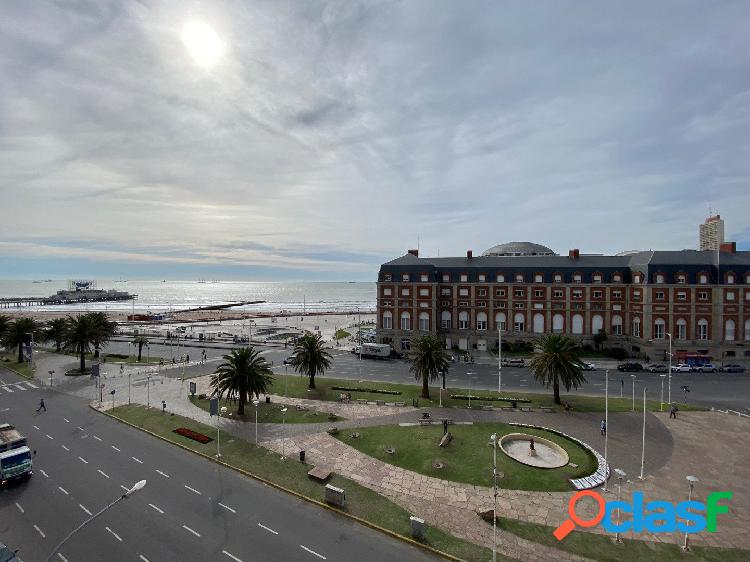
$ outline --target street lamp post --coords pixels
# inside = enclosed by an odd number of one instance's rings
[[[282,459],[285,460],[285,441],[286,437],[285,432],[285,416],[287,411],[287,407],[286,406],[281,409],[282,415]]]
[[[615,472],[618,478],[618,486],[617,499],[618,503],[617,516],[617,524],[619,529],[620,522],[621,512],[619,505],[620,500],[621,496],[621,487],[623,479],[627,475],[624,471],[616,467]],[[621,543],[620,533],[618,529],[615,536],[615,543]]]
[[[147,484],[147,480],[140,480],[115,500],[87,519],[69,533],[63,540],[58,543],[45,560],[45,562],[49,562],[52,558],[60,549],[73,535],[120,501],[127,498],[134,493],[142,489]]]
[[[671,389],[672,367],[672,335],[673,334],[669,333],[664,334],[667,335],[669,340],[669,360],[668,383],[668,403],[670,404],[672,403],[671,396]]]
[[[48,371],[50,378],[50,389],[53,385],[53,376],[55,372],[55,370],[52,370]]]
[[[632,384],[632,411],[634,411],[635,407],[635,393],[634,391],[636,376],[635,374],[631,374]]]
[[[497,540],[497,499],[498,495],[497,482],[497,465],[496,461],[497,441],[498,436],[495,432],[491,436],[491,441],[493,448],[493,549],[492,558],[493,562],[496,562]]]
[[[132,373],[130,372],[128,372],[128,403],[130,406],[131,402],[131,379]]]
[[[500,393],[502,389],[502,351],[501,330],[501,326],[502,325],[498,324],[498,393]]]
[[[474,373],[471,371],[467,371],[467,375],[469,379],[469,391],[468,404],[468,408],[471,409],[471,403],[472,383],[472,377]]]
[[[661,387],[660,408],[660,412],[663,411],[664,399],[663,401],[664,393],[664,379],[665,379],[667,375],[666,374],[662,374],[660,375],[661,381]]]
[[[254,399],[252,402],[255,408],[255,441],[256,447],[258,444],[258,407],[260,403],[259,399]]]
[[[147,375],[147,409],[150,409],[150,382],[151,374]]]
[[[227,410],[226,406],[222,406],[219,411],[217,418],[217,452],[216,457],[221,459],[220,446],[220,420],[221,416],[226,414]]]
[[[604,460],[605,468],[604,466],[605,476],[603,490],[605,493],[607,490],[607,473],[608,467],[607,463],[608,441],[609,430],[608,417],[608,375],[609,371],[608,368],[605,372],[605,429]]]
[[[689,489],[688,502],[692,501],[692,493],[694,485],[700,480],[697,477],[688,475],[686,478],[689,483]],[[689,549],[689,534],[686,530],[684,538],[683,550],[688,551]]]
[[[644,480],[645,452],[646,423],[646,389],[644,386],[643,393],[643,414],[642,437],[642,447],[641,470],[639,480]]]

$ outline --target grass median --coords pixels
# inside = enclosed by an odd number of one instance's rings
[[[17,353],[0,353],[0,365],[24,378],[29,379],[33,378],[33,371],[28,362],[18,363],[17,360],[18,357]]]
[[[221,444],[222,462],[316,501],[324,502],[324,485],[306,476],[311,467],[294,459],[281,460],[278,454],[262,447],[257,446],[221,431]],[[169,441],[211,458],[216,452],[215,441],[203,444],[173,432],[177,428],[186,428],[213,438],[216,432],[215,428],[178,415],[165,414],[156,409],[148,409],[139,405],[124,405],[111,410],[107,414],[153,433]],[[334,474],[328,482],[346,490],[347,504],[346,509],[334,509],[334,511],[351,515],[405,537],[410,537],[410,513],[381,495],[344,477]],[[490,550],[452,536],[428,525],[424,544],[463,560],[487,561],[492,559]],[[499,560],[509,560],[503,556]]]
[[[342,417],[312,410],[299,409],[288,405],[285,417],[285,423],[320,423],[342,421]],[[268,403],[261,401],[257,408],[258,423],[282,423],[284,416],[280,410],[285,406],[279,403]],[[236,414],[237,402],[223,398],[220,402],[219,407],[227,406],[228,414],[231,419],[247,422],[255,422],[255,407],[252,403],[245,405],[245,414],[241,416]],[[188,398],[192,403],[205,411],[210,411],[210,400],[192,396]]]

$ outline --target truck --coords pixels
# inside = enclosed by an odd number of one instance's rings
[[[391,356],[391,346],[388,344],[364,343],[361,347],[361,353],[362,357],[381,359],[388,358]],[[359,355],[360,353],[360,346],[358,345],[352,349],[352,353]]]
[[[27,443],[27,439],[17,430],[11,425],[6,422],[0,425],[0,486],[4,485],[11,480],[26,477],[32,476],[32,455]]]

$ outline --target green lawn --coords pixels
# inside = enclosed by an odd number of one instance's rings
[[[552,534],[554,527],[503,518],[498,518],[498,527],[503,530],[532,541],[595,560],[608,561],[637,562],[655,560],[662,562],[683,561],[687,558],[694,560],[713,562],[737,562],[750,560],[750,551],[746,550],[691,546],[690,554],[685,554],[679,546],[673,544],[646,542],[638,540],[623,539],[623,544],[619,545],[614,543],[611,536],[578,531],[574,531],[560,543]]]
[[[307,474],[311,467],[294,459],[281,460],[278,454],[222,432],[221,439],[222,461],[317,501],[324,501],[324,485],[309,478]],[[348,479],[334,474],[328,482],[346,490],[347,506],[343,511],[404,536],[410,536],[409,513],[386,498]],[[114,416],[159,435],[168,440],[205,455],[212,456],[216,453],[216,441],[202,444],[172,432],[175,428],[184,427],[215,438],[216,428],[176,415],[164,415],[157,409],[147,409],[141,406],[118,406],[111,412]],[[447,534],[433,527],[428,527],[425,544],[464,560],[491,561],[491,551]],[[498,560],[509,560],[500,555]]]
[[[343,339],[351,337],[351,333],[343,329],[338,329],[335,334],[335,339],[340,340],[338,339]]]
[[[448,428],[454,437],[450,444],[444,448],[437,447],[444,430],[441,425],[404,427],[394,426],[385,426],[357,428],[360,437],[352,438],[353,430],[342,431],[335,437],[368,455],[388,463],[429,476],[447,480],[485,486],[492,486],[492,449],[489,443],[490,435],[495,432],[500,436],[510,433],[519,432],[519,428],[502,423],[488,423],[469,425],[453,425]],[[577,468],[567,466],[556,469],[542,469],[526,466],[512,459],[498,449],[497,455],[498,470],[505,476],[497,481],[500,488],[540,491],[568,491],[572,489],[567,479],[590,475],[595,469],[595,460],[584,448],[570,440],[546,431],[523,428],[523,432],[544,437],[560,445],[568,452],[571,463],[578,464]],[[438,470],[431,465],[437,460],[445,466]],[[390,447],[397,449],[394,455],[384,450]]]
[[[420,398],[422,386],[381,382],[361,381],[316,377],[316,388],[312,390],[308,389],[308,378],[295,374],[276,374],[272,393],[293,397],[319,400],[336,401],[341,393],[346,391],[332,390],[334,386],[399,391],[398,395],[381,394],[372,392],[349,391],[353,400],[360,398],[371,400],[384,400],[388,402],[405,402],[410,406],[415,399],[419,407],[439,406],[439,396],[437,386],[431,384],[430,391],[431,400]],[[529,406],[536,408],[543,406],[552,408],[557,411],[563,411],[562,407],[554,404],[551,390],[548,394],[530,393],[482,391],[471,389],[472,399],[471,406],[477,408],[490,403],[496,406],[510,406],[508,402],[494,401],[489,403],[488,398],[520,398],[530,400]],[[574,411],[593,412],[604,412],[604,398],[567,394],[562,393],[562,402],[569,401]],[[466,395],[470,390],[450,387],[443,393],[443,406],[450,408],[468,408],[468,401],[464,399],[451,399],[449,395]],[[632,411],[632,397],[616,398],[610,396],[609,405],[610,412],[619,412]],[[706,409],[679,403],[679,411],[702,410]],[[647,408],[651,411],[659,411],[659,401],[647,401]]]
[[[286,414],[286,423],[314,423],[333,422],[342,420],[343,418],[336,416],[330,420],[328,414],[310,410],[299,410],[294,406],[288,406]],[[258,423],[282,423],[283,415],[281,410],[285,405],[278,403],[267,404],[262,400],[258,407]],[[237,402],[228,400],[225,398],[220,401],[220,406],[226,406],[231,419],[234,419],[247,422],[255,422],[255,406],[251,403],[245,406],[245,413],[243,417],[236,414],[237,408]],[[209,411],[209,400],[191,396],[190,401],[195,405],[206,411]]]
[[[25,378],[29,379],[33,378],[33,371],[28,362],[20,363],[17,362],[17,351],[9,353],[5,352],[0,354],[0,365],[12,371]]]

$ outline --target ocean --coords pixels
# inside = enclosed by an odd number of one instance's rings
[[[184,281],[96,280],[96,289],[114,289],[138,295],[135,301],[104,302],[28,307],[21,309],[31,311],[105,311],[166,312],[244,301],[266,301],[260,304],[233,307],[231,311],[264,312],[279,313],[286,310],[295,313],[338,312],[374,312],[376,307],[376,284],[369,282],[257,282],[235,281]],[[40,281],[0,280],[0,298],[15,297],[44,297],[53,295],[56,291],[67,288],[68,282],[64,280]]]

